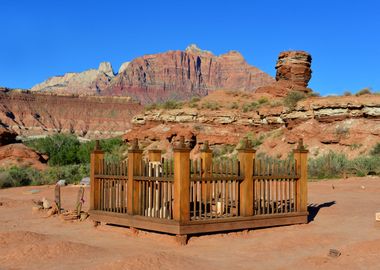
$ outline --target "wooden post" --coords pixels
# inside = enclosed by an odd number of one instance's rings
[[[201,149],[202,171],[202,177],[206,178],[212,176],[212,171],[211,173],[212,165],[212,151],[209,147],[209,143],[210,142],[206,141]],[[205,204],[210,198],[210,192],[207,192],[207,183],[204,181],[202,181],[201,186],[202,200]]]
[[[297,168],[296,166],[297,172],[299,176],[299,180],[297,181],[296,190],[296,208],[298,212],[307,212],[307,200],[308,196],[307,181],[308,177],[307,176],[307,171],[308,167],[307,163],[308,153],[309,151],[304,147],[302,138],[301,140],[300,138],[298,146],[295,150],[293,150],[294,154],[294,158],[296,162]]]
[[[56,184],[55,189],[55,202],[57,206],[58,209],[58,213],[60,216],[61,212],[61,198],[60,185]]]
[[[250,143],[247,138],[244,138],[242,147],[238,151],[238,156],[240,163],[241,169],[244,179],[241,183],[240,188],[240,216],[252,216],[254,213],[254,196],[253,173],[253,163],[255,156],[255,150],[251,147]]]
[[[161,158],[162,152],[160,149],[152,149],[148,150],[148,158],[149,162],[161,162]]]
[[[190,220],[190,152],[191,150],[185,146],[184,139],[181,135],[180,141],[178,145],[174,147],[174,205],[173,214],[174,220],[179,221],[181,224]]]
[[[127,211],[129,215],[134,215],[139,213],[139,186],[137,181],[134,181],[134,176],[141,174],[142,156],[143,151],[139,149],[138,140],[134,139],[131,147],[128,151],[128,175],[127,194],[128,192],[127,201]]]
[[[97,210],[99,207],[98,202],[99,204],[99,197],[100,191],[99,186],[95,178],[95,174],[99,173],[99,168],[100,160],[104,159],[104,153],[100,148],[99,140],[97,140],[96,143],[94,151],[90,154],[90,210]]]

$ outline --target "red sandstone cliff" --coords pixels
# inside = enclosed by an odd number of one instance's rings
[[[143,107],[135,102],[131,102],[129,98],[123,97],[90,97],[45,95],[14,91],[4,92],[0,92],[0,145],[10,143],[15,134],[23,136],[30,136],[45,135],[55,133],[72,133],[87,138],[100,138],[117,136],[122,134],[130,128],[130,121],[134,115],[142,111]]]
[[[102,63],[97,70],[90,70],[80,73],[68,73],[64,75],[51,78],[44,82],[33,87],[32,91],[45,92],[52,92],[61,94],[68,93],[74,93],[86,95],[115,95],[130,96],[144,104],[155,102],[160,102],[172,99],[182,100],[194,96],[206,96],[210,91],[221,89],[253,91],[259,87],[273,83],[275,79],[257,68],[249,65],[240,53],[233,51],[217,56],[210,52],[201,50],[194,45],[190,45],[185,51],[170,51],[163,53],[142,56],[122,65],[118,74],[114,75],[112,68],[109,63]]]
[[[216,56],[209,52],[200,50],[195,46],[190,46],[184,51],[171,51],[159,54],[147,55],[136,59],[129,63],[128,67],[113,80],[104,92],[106,94],[125,94],[139,100],[143,103],[159,102],[171,99],[185,99],[194,96],[205,96],[211,91],[219,89],[223,89],[253,91],[257,88],[274,82],[274,79],[267,74],[254,67],[247,64],[242,55],[236,51],[232,51],[222,55]]]

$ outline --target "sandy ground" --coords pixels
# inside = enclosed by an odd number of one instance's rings
[[[91,221],[77,222],[62,221],[59,217],[45,218],[44,212],[32,213],[32,199],[38,200],[44,197],[53,200],[54,186],[12,188],[0,190],[0,269],[188,269],[333,269],[380,269],[380,222],[375,222],[375,212],[380,212],[380,178],[353,178],[343,180],[333,180],[309,183],[309,202],[313,205],[311,219],[308,224],[253,230],[246,232],[235,232],[191,237],[187,246],[179,246],[171,236],[148,232],[141,232],[136,236],[127,228],[104,225],[94,228]],[[75,202],[78,187],[69,186],[62,189],[63,208],[72,208]],[[337,258],[328,257],[330,248],[341,250],[341,256]],[[40,190],[35,195],[29,192],[34,189]],[[86,206],[88,206],[88,190],[86,190]]]

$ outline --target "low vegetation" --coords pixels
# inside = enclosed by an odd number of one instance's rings
[[[287,96],[284,98],[283,103],[284,101],[284,106],[288,107],[290,109],[294,109],[299,101],[303,100],[303,99],[307,98],[307,95],[305,93],[297,91],[291,91],[293,92],[289,92]]]
[[[174,100],[168,100],[168,101],[161,103],[153,103],[149,105],[145,106],[145,110],[148,111],[150,111],[158,109],[163,109],[167,110],[176,109],[181,109],[183,106],[184,105],[183,102],[178,101]]]
[[[217,102],[213,101],[207,101],[203,103],[202,104],[202,109],[207,109],[215,111],[215,110],[219,110],[223,107]]]
[[[337,153],[330,151],[330,152],[317,158],[309,159],[308,165],[309,178],[323,179],[326,178],[339,178],[347,174],[349,175],[364,176],[372,174],[380,175],[380,155],[373,154],[374,152],[373,150],[370,155],[364,156],[360,156],[354,159],[348,159],[346,155],[342,153]]]
[[[90,154],[95,146],[95,141],[91,141],[82,143],[73,135],[58,134],[43,138],[35,139],[24,142],[28,146],[41,153],[49,156],[49,167],[42,171],[29,167],[22,167],[0,168],[0,188],[17,186],[32,185],[51,184],[61,179],[65,179],[67,183],[78,183],[84,177],[89,176],[90,162]],[[124,155],[127,149],[127,145],[123,142],[121,138],[108,139],[100,140],[100,146],[105,153],[105,158],[106,162],[119,162],[125,158]]]

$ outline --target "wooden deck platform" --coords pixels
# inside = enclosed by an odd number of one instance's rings
[[[90,210],[90,216],[93,221],[101,222],[107,224],[112,224],[158,232],[162,232],[175,235],[187,235],[213,232],[217,232],[241,230],[259,228],[307,223],[308,213],[290,213],[278,215],[262,215],[245,217],[223,218],[215,220],[208,220],[190,221],[182,223],[174,220],[163,219],[159,219],[151,217],[137,216],[125,214],[108,212],[96,210]]]

